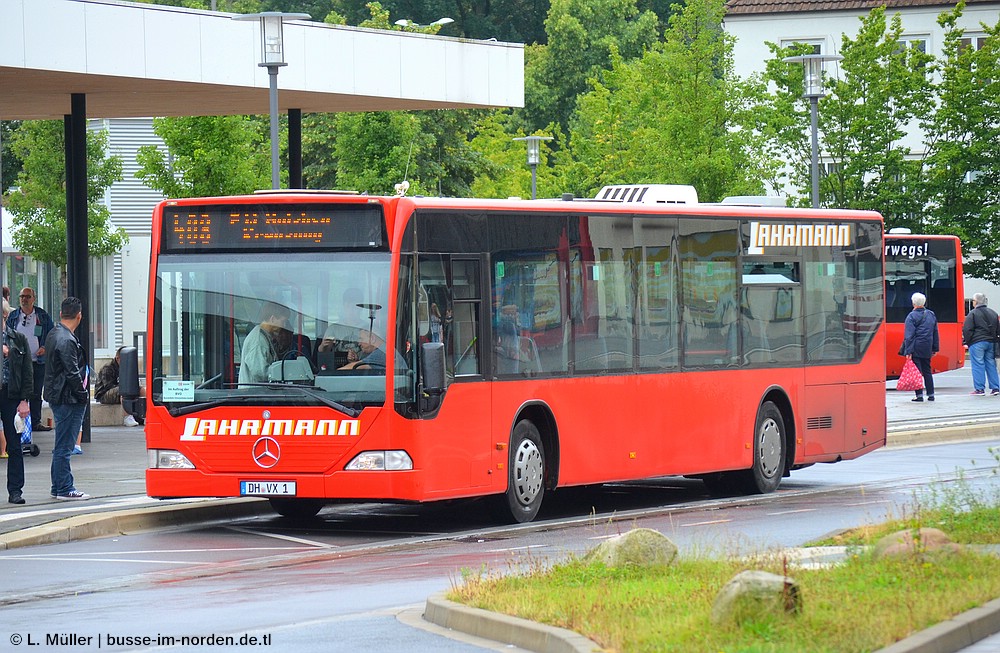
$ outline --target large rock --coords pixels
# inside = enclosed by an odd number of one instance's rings
[[[890,557],[901,557],[940,553],[951,553],[961,551],[961,546],[951,541],[947,535],[938,529],[930,528],[921,528],[916,531],[909,529],[890,534],[880,539],[875,545],[874,554],[875,558]]]
[[[637,566],[642,567],[672,564],[677,554],[677,546],[665,536],[657,531],[645,528],[638,528],[603,542],[584,557],[587,562],[602,562],[609,567]]]
[[[801,594],[793,578],[762,571],[743,571],[732,578],[719,592],[713,605],[711,618],[714,623],[721,624],[733,622],[738,623],[755,620],[765,615],[798,614],[801,610]]]

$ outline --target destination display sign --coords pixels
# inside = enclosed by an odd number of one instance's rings
[[[187,252],[201,250],[305,250],[354,249],[383,249],[386,243],[385,228],[381,207],[376,204],[339,204],[318,202],[302,204],[167,205],[162,211],[162,252]]]

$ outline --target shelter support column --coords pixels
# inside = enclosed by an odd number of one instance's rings
[[[83,306],[83,318],[77,331],[77,336],[84,349],[87,359],[92,366],[92,354],[89,313],[91,309],[89,286],[89,255],[87,189],[88,185],[87,150],[86,94],[74,92],[71,96],[71,114],[64,117],[66,171],[67,227],[67,295],[79,298]],[[83,442],[90,442],[91,429],[89,404],[83,424]],[[53,318],[57,320],[62,297],[52,307]]]
[[[303,187],[302,182],[302,113],[301,109],[288,109],[288,130],[289,188],[294,189],[298,189]]]

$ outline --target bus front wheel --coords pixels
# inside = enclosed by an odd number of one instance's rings
[[[509,523],[523,523],[532,521],[539,511],[545,491],[544,483],[545,457],[540,434],[536,426],[529,420],[521,420],[515,426],[512,434],[508,460],[508,485],[506,493],[495,497],[495,515],[499,520]]]
[[[282,516],[290,519],[301,520],[311,519],[316,516],[323,507],[325,502],[318,499],[297,499],[269,498],[270,505],[275,512]]]
[[[766,494],[776,490],[784,473],[786,453],[786,436],[783,416],[775,404],[771,402],[765,402],[759,410],[754,433],[753,466],[742,474],[742,485],[746,494]]]

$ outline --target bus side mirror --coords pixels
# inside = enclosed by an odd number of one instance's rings
[[[138,352],[135,347],[128,346],[121,348],[119,364],[119,391],[121,395],[123,409],[129,414],[141,419],[145,417],[145,400],[140,395],[139,369],[138,362]]]
[[[425,412],[433,412],[438,408],[446,388],[445,357],[444,343],[438,342],[430,342],[421,344],[421,362],[422,394],[427,396],[424,407]]]

